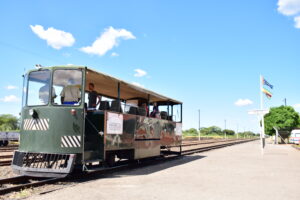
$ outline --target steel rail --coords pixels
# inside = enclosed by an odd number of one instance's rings
[[[0,152],[12,152],[18,149],[19,148],[7,148],[3,149],[4,148],[0,149]]]
[[[7,184],[12,184],[18,182],[24,181],[24,178],[27,176],[15,176],[17,177],[12,177],[8,178],[0,179],[0,185]]]
[[[7,166],[11,165],[12,160],[8,160],[4,161],[0,161],[0,166]]]
[[[209,139],[203,140],[203,139],[199,141],[199,140],[192,141],[188,140],[182,140],[182,144],[184,144],[188,143],[189,144],[203,142],[213,141],[217,141],[226,140],[223,138],[217,138],[213,139]]]
[[[5,151],[0,150],[0,153],[12,153],[16,150],[18,150],[16,149],[14,150],[3,150]]]
[[[204,142],[200,142],[196,143],[195,141],[195,143],[185,144],[181,144],[181,147],[192,146],[200,145],[209,144],[215,143],[228,142],[235,141],[239,141],[241,140],[231,139],[229,140],[222,140],[216,141]],[[175,147],[179,147],[180,145],[178,146],[170,146],[171,148]]]
[[[48,178],[40,180],[39,181],[39,178],[37,182],[28,182],[31,180],[36,180],[38,179],[34,177],[22,176],[16,176],[18,177],[14,177],[5,179],[0,179],[0,185],[10,184],[14,184],[18,182],[22,184],[18,185],[15,185],[3,188],[0,189],[0,195],[3,195],[12,192],[17,191],[28,188],[41,186],[58,182],[64,180],[64,178]]]
[[[16,149],[20,146],[17,145],[13,145],[15,146],[0,146],[0,150],[2,150],[5,149],[3,150],[8,149]]]
[[[0,159],[2,159],[13,158],[13,155],[0,155]]]
[[[204,147],[182,151],[181,155],[190,155],[195,153],[199,153],[215,149],[217,149],[230,146],[234,145],[248,142],[253,141],[255,140],[240,140],[242,141],[238,141],[227,143],[216,145]]]

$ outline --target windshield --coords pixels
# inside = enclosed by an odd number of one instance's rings
[[[81,100],[82,86],[82,72],[81,70],[73,69],[61,69],[63,70],[58,69],[60,70],[55,70],[53,74],[53,87],[52,91],[53,91],[57,92],[55,93],[61,97],[59,98],[54,98],[54,102],[53,100],[54,105],[64,105],[75,106],[80,105]]]
[[[49,89],[50,81],[50,71],[48,70],[43,70],[39,71],[35,71],[30,73],[28,77],[28,82],[27,101],[27,105],[30,106],[47,105],[49,100],[49,93],[50,87]]]

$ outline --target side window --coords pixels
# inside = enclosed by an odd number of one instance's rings
[[[182,121],[181,116],[181,107],[182,105],[180,104],[176,104],[178,105],[174,105],[173,108],[173,117],[172,115],[173,121],[177,122],[181,122]]]

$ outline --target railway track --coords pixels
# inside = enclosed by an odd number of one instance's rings
[[[230,146],[243,143],[248,142],[250,141],[245,141],[241,140],[239,141],[232,142],[221,144],[211,146],[203,147],[182,151],[181,155],[190,155],[195,153],[199,153],[207,151],[221,148]],[[252,141],[254,140],[249,140]]]
[[[186,142],[181,145],[181,147],[194,146],[199,145],[210,144],[223,142],[238,141],[235,139],[224,139],[220,140],[211,140],[192,142]],[[172,146],[175,147],[177,146]]]
[[[40,178],[24,176],[17,176],[15,177],[3,179],[0,179],[0,195],[6,194],[12,192],[31,187],[37,187],[42,186],[46,184],[49,184],[58,182],[63,179],[61,178]]]
[[[2,159],[13,158],[13,155],[0,155],[0,159]]]
[[[11,165],[12,160],[3,160],[5,161],[0,161],[0,167],[3,166],[7,166]]]
[[[62,178],[39,178],[24,176],[20,176],[4,179],[0,179],[0,195],[8,194],[8,193],[21,190],[26,188],[30,188],[42,186],[47,184],[51,184],[59,182],[64,182],[70,180],[75,181],[81,179],[87,179],[94,178],[94,175],[105,174],[114,172],[118,171],[147,166],[164,162],[171,160],[180,158],[180,157],[193,154],[207,151],[221,148],[238,144],[249,142],[256,139],[251,140],[241,140],[227,141],[220,144],[216,144],[208,146],[184,150],[180,153],[175,155],[170,155],[166,157],[161,157],[154,159],[146,159],[142,161],[130,162],[120,162],[118,166],[109,168],[103,168],[100,170],[95,169],[85,173],[77,174],[73,176]],[[194,146],[194,144],[187,144],[184,146]],[[207,144],[218,143],[216,142],[212,142]],[[197,145],[202,145],[201,143]],[[219,143],[222,141],[218,141]]]
[[[13,156],[14,155],[0,155],[0,167],[3,166],[7,166],[11,165],[12,160]]]
[[[0,147],[0,167],[3,166],[8,166],[10,165],[12,161],[13,155],[8,155],[9,153],[13,153],[13,151],[17,150],[19,146],[17,145],[8,145],[10,146]]]
[[[17,148],[20,146],[18,145],[9,145],[7,146],[0,146],[0,150],[5,149]]]
[[[3,147],[1,148],[0,149],[0,153],[5,152],[12,152],[18,149],[18,147]]]

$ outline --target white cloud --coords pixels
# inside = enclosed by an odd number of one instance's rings
[[[288,16],[292,16],[299,15],[300,13],[300,0],[278,0],[278,4],[277,2],[278,7],[277,10],[282,14]],[[300,29],[300,16],[296,16],[295,18],[294,16],[295,28],[296,28]]]
[[[137,72],[133,75],[136,77],[142,77],[148,74],[147,73],[147,72],[141,69],[136,69],[133,71]]]
[[[284,15],[285,15],[289,16],[294,15],[300,12],[300,0],[278,0],[277,6],[278,4],[278,8],[277,10]]]
[[[300,108],[300,104],[296,104],[292,106],[295,108]]]
[[[111,50],[113,47],[118,46],[120,38],[121,39],[127,40],[131,39],[135,39],[136,38],[131,32],[126,30],[127,29],[115,29],[112,27],[108,27],[110,28],[105,29],[105,31],[95,40],[91,46],[83,47],[80,50],[84,52],[89,54],[93,54],[101,56],[105,55],[107,51]]]
[[[19,88],[17,86],[9,85],[5,87],[7,90],[13,90]]]
[[[0,99],[1,102],[18,102],[21,100],[19,98],[14,95],[8,95],[10,96],[5,96],[5,97]]]
[[[296,28],[300,29],[300,16],[296,16],[298,17],[294,17],[295,27]]]
[[[144,85],[141,84],[136,82],[132,82],[133,85],[144,88]]]
[[[114,51],[111,55],[112,57],[116,57],[120,55],[119,54],[115,52]]]
[[[253,102],[251,100],[247,99],[238,99],[235,103],[236,106],[245,106],[253,104]]]
[[[71,33],[65,32],[61,30],[53,29],[55,28],[51,27],[46,30],[45,30],[43,26],[39,25],[35,25],[35,26],[30,25],[30,27],[35,34],[40,38],[47,41],[47,44],[52,47],[56,49],[60,49],[63,47],[68,47],[72,46],[75,42],[75,39]]]

